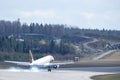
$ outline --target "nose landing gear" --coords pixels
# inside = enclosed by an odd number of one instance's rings
[[[49,66],[48,68],[48,72],[51,72],[51,68]]]

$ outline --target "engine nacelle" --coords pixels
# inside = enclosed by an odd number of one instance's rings
[[[54,70],[55,69],[59,68],[59,65],[53,65]]]

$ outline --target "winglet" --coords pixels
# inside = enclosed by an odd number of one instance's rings
[[[31,50],[29,50],[30,58],[30,62],[31,64],[34,60]]]

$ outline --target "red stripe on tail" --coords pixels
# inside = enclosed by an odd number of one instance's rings
[[[34,61],[33,56],[31,50],[29,50],[30,58],[30,63],[32,63]]]

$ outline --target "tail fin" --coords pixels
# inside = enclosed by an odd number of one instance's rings
[[[31,50],[29,50],[30,58],[30,62],[31,64],[34,60]]]

